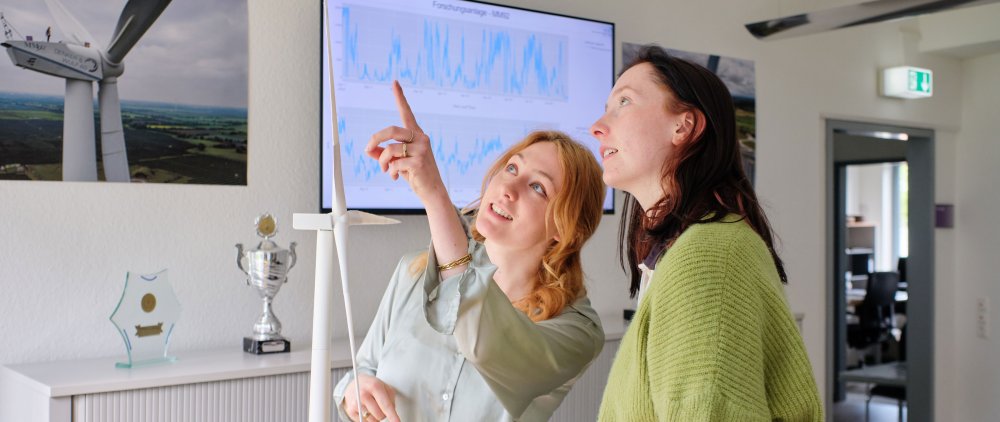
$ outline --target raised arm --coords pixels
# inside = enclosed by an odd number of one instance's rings
[[[419,126],[398,82],[394,80],[393,91],[403,127],[389,126],[374,134],[367,145],[366,152],[370,158],[378,159],[382,171],[388,173],[394,181],[401,177],[406,181],[425,207],[431,234],[433,249],[444,263],[451,262],[464,256],[468,243],[466,235],[445,187],[435,160],[429,138]],[[463,265],[444,272],[444,277],[459,273],[466,267]],[[397,143],[386,143],[395,139]]]

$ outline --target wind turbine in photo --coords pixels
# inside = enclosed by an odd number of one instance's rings
[[[66,181],[98,181],[94,122],[93,83],[97,81],[100,113],[102,163],[106,181],[129,182],[130,176],[121,115],[121,105],[116,81],[124,72],[124,59],[172,0],[129,0],[124,7],[107,48],[101,46],[59,0],[44,0],[57,25],[66,39],[60,42],[8,39],[2,43],[16,66],[65,79],[65,88],[62,158],[62,178]]]

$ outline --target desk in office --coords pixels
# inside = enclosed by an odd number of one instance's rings
[[[846,293],[846,298],[848,305],[856,305],[862,302],[866,294],[866,289],[848,289]],[[904,302],[908,301],[908,292],[901,290],[897,290],[895,294],[895,302]]]
[[[857,369],[848,370],[840,372],[840,381],[846,381],[868,383],[906,387],[907,375],[906,362],[892,362],[890,363],[867,366]]]

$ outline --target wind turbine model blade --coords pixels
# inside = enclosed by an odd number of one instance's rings
[[[66,42],[82,46],[89,42],[93,48],[101,50],[100,44],[96,42],[96,40],[87,30],[69,11],[59,0],[45,0],[45,3],[56,22],[57,26],[67,39]]]
[[[347,211],[348,221],[349,225],[353,226],[356,225],[378,225],[399,224],[401,221],[390,218],[355,210]]]
[[[73,79],[66,79],[66,86],[64,110],[63,159],[62,176],[64,181],[97,181],[95,141],[94,132],[94,115],[92,82]]]
[[[293,228],[303,230],[316,230],[333,231],[340,221],[332,213],[322,214],[314,214],[294,213]],[[377,225],[398,224],[400,221],[390,218],[355,210],[346,211],[346,217],[341,221],[346,221],[347,225]]]
[[[99,83],[99,94],[102,157],[103,169],[106,181],[113,182],[130,182],[130,176],[123,132],[120,101],[117,86],[117,77],[107,77]]]
[[[119,63],[133,47],[169,4],[172,0],[129,0],[123,10],[115,29],[114,34],[107,50],[107,59],[113,63]]]
[[[317,234],[316,268],[315,279],[309,410],[309,422],[330,421],[331,370],[330,355],[332,328],[332,310],[334,278],[333,258],[335,253],[339,266],[352,364],[355,380],[357,376],[356,350],[353,319],[352,302],[350,295],[347,244],[349,226],[356,224],[391,224],[399,221],[362,212],[349,211],[336,218],[333,213],[325,214],[301,214],[297,213],[293,215],[293,227],[298,230],[315,230]],[[334,167],[335,175],[341,171],[339,160],[335,160]],[[360,395],[357,388],[354,393]]]
[[[331,375],[330,356],[333,274],[332,258],[335,246],[339,265],[352,363],[353,375],[357,379],[356,351],[349,283],[347,243],[349,226],[356,224],[384,224],[398,221],[360,212],[346,210],[340,154],[339,135],[335,130],[332,134],[333,160],[332,170],[334,179],[333,203],[329,214],[293,214],[293,228],[301,230],[317,230],[316,272],[313,323],[313,340],[311,360],[309,422],[328,422],[331,416]],[[327,63],[331,78],[330,88],[332,121],[336,121],[336,103],[332,81],[333,71],[332,61]],[[325,0],[323,6],[325,35],[330,49],[329,6]],[[360,386],[356,383],[354,392],[360,404]]]

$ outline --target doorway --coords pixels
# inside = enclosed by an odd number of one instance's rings
[[[907,420],[928,421],[933,419],[933,249],[933,130],[837,120],[828,120],[826,124],[827,158],[827,235],[827,388],[826,406],[830,421],[848,394],[846,380],[863,384],[862,396],[880,395],[889,389],[904,402]],[[846,192],[865,172],[880,175],[887,195],[879,220],[888,220],[877,225],[874,217],[858,217],[862,213]],[[848,359],[847,346],[849,339],[863,351],[862,360]],[[906,222],[893,224],[893,203],[902,205]],[[898,325],[893,313],[902,298],[906,321]],[[894,343],[897,349],[882,363],[882,350],[891,350]],[[909,190],[891,189],[893,179]],[[853,325],[848,325],[849,309],[854,317]],[[905,281],[905,290],[898,290],[899,281]],[[900,241],[905,239],[906,249],[901,249]],[[890,420],[898,419],[895,411]]]

